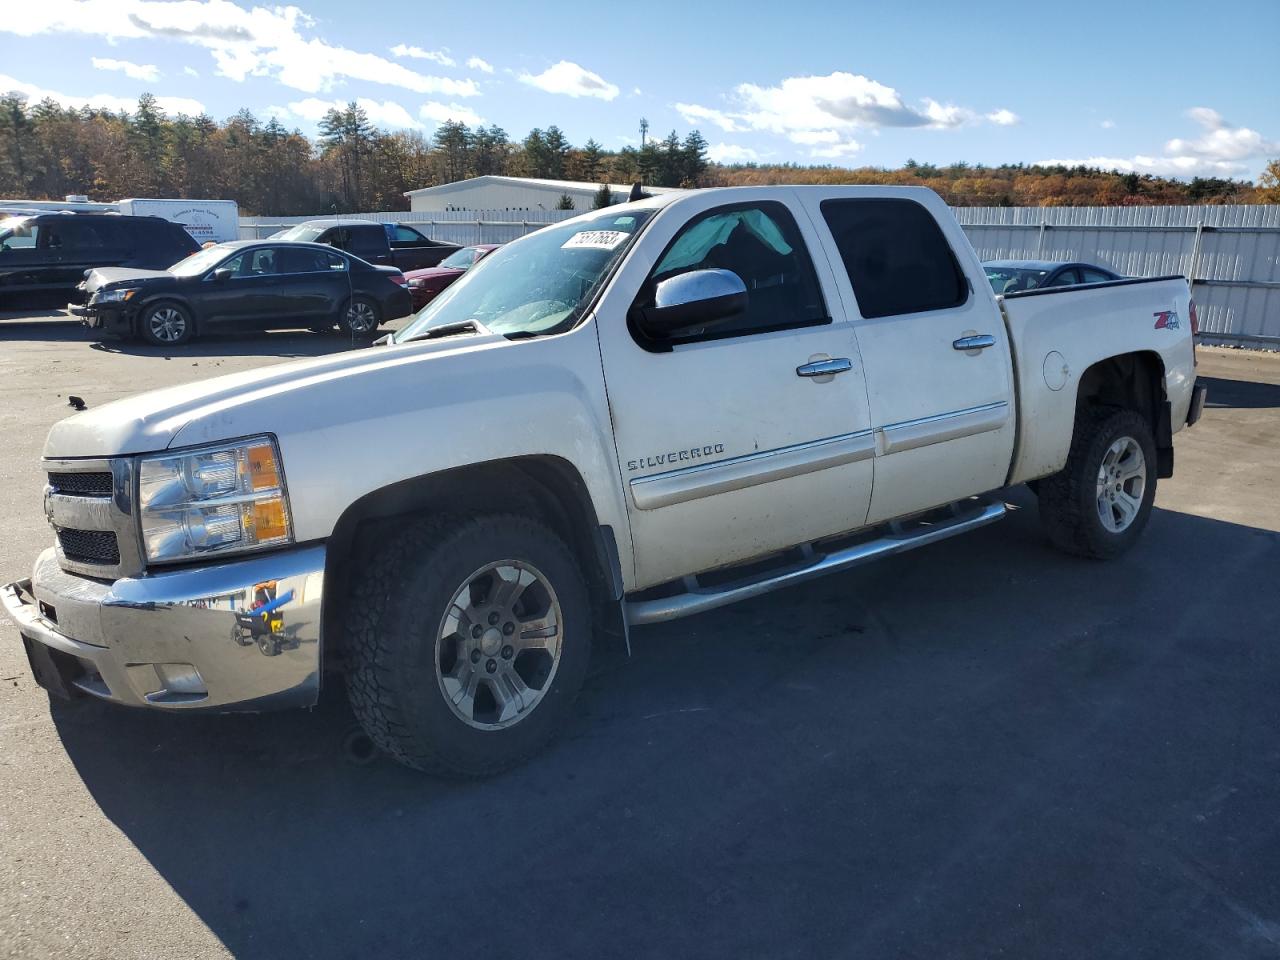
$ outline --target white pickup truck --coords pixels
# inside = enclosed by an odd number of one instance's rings
[[[375,743],[402,763],[448,775],[485,775],[519,762],[545,743],[569,711],[586,671],[593,638],[695,613],[991,523],[1004,515],[1003,487],[1031,481],[1050,540],[1083,557],[1110,558],[1129,548],[1148,520],[1157,481],[1173,472],[1172,435],[1198,417],[1205,395],[1194,374],[1195,307],[1182,277],[1129,280],[995,297],[971,246],[939,197],[923,188],[829,187],[711,189],[644,199],[544,228],[491,254],[384,345],[156,391],[78,414],[56,425],[47,439],[45,509],[57,542],[38,557],[31,578],[4,587],[3,602],[25,643],[36,678],[51,691],[164,710],[253,710],[314,704],[325,671],[343,674],[356,714]]]

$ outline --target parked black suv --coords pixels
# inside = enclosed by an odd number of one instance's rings
[[[276,235],[272,239],[323,243],[346,251],[372,264],[395,266],[404,271],[436,266],[446,257],[460,249],[460,245],[430,239],[412,227],[401,224],[352,219],[324,219],[306,221]]]
[[[50,213],[0,219],[0,309],[15,309],[27,306],[44,294],[72,295],[90,268],[122,266],[143,269],[165,269],[195,252],[199,246],[181,225],[155,217],[139,217],[110,214]]]

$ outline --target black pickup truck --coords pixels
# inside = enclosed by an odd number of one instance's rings
[[[353,219],[320,219],[300,223],[277,235],[273,239],[313,242],[334,246],[373,264],[394,266],[404,271],[433,267],[461,247],[456,244],[432,240],[408,225]]]

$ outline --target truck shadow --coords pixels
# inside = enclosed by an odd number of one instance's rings
[[[1200,378],[1208,387],[1206,407],[1253,409],[1268,408],[1280,408],[1280,384],[1209,377]]]
[[[286,956],[830,955],[834,942],[859,955],[1071,954],[1080,916],[1090,916],[1090,950],[1112,956],[1139,934],[1155,956],[1224,952],[1248,938],[1236,902],[1264,905],[1280,850],[1280,760],[1273,680],[1280,666],[1272,577],[1280,565],[1280,534],[1158,509],[1142,543],[1121,561],[1102,565],[1059,556],[1043,543],[1030,494],[1015,490],[1015,515],[973,535],[686,621],[634,631],[635,656],[600,655],[567,737],[527,766],[490,781],[458,784],[433,780],[385,761],[358,767],[339,748],[353,721],[339,690],[329,688],[314,712],[242,717],[149,716],[82,702],[52,709],[68,755],[101,808],[235,957],[266,960]],[[1218,557],[1213,577],[1192,576],[1195,557]]]

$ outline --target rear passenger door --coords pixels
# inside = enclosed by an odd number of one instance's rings
[[[282,246],[277,251],[279,270],[277,289],[279,299],[274,315],[268,319],[276,326],[288,325],[290,320],[299,320],[303,326],[318,319],[332,320],[336,315],[339,303],[348,296],[349,284],[346,258],[339,254],[313,248]]]
[[[875,486],[867,522],[894,518],[1003,486],[1010,465],[1015,431],[1010,350],[1001,316],[986,282],[968,280],[983,277],[980,265],[942,200],[932,195],[851,198],[834,189],[803,192],[811,216],[830,237],[842,300],[852,318],[864,364],[871,420],[878,433]]]
[[[638,587],[650,586],[683,574],[731,564],[862,525],[870,498],[872,448],[860,360],[852,333],[840,309],[831,271],[802,212],[772,198],[722,205],[707,196],[660,214],[600,305],[597,326],[621,475],[626,488]],[[719,325],[663,343],[649,342],[631,321],[632,309],[651,306],[656,282],[704,267],[736,272],[748,289],[748,310]],[[583,244],[609,242],[608,231],[582,233]],[[816,363],[830,360],[836,372],[821,375]]]

